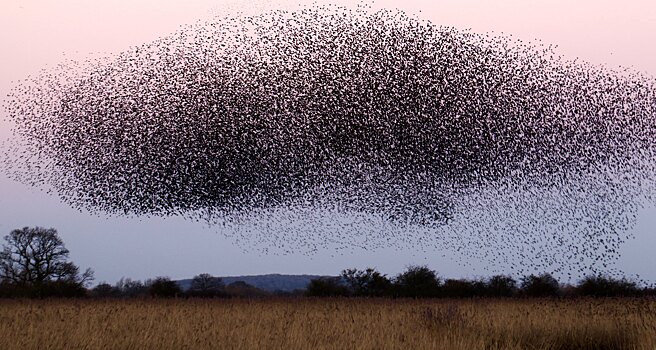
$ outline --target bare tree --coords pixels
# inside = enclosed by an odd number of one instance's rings
[[[189,295],[193,296],[206,297],[221,296],[224,292],[224,286],[221,279],[205,272],[194,277],[191,282],[191,286],[189,290]]]
[[[90,268],[80,274],[79,267],[67,260],[69,256],[69,252],[55,229],[47,229],[39,227],[31,228],[26,227],[14,230],[4,238],[6,242],[0,254],[0,278],[10,283],[21,285],[38,285],[50,282],[68,282],[84,286],[93,280],[93,272]]]
[[[123,277],[116,283],[115,288],[119,291],[119,295],[126,297],[131,297],[144,296],[148,294],[148,287],[138,280],[131,280],[133,279]]]

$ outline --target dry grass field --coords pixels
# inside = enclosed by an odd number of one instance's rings
[[[0,300],[0,349],[297,349],[588,349],[656,349],[656,300],[637,299],[533,300],[413,300],[349,299],[183,300],[147,300]]]

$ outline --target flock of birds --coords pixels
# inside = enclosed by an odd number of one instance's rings
[[[63,201],[79,209],[119,215],[188,216],[220,226],[240,243],[270,253],[300,252],[310,254],[323,249],[379,249],[387,247],[413,247],[426,251],[455,251],[466,261],[481,259],[502,266],[558,270],[607,268],[617,256],[640,207],[651,202],[655,179],[656,79],[628,70],[616,71],[582,62],[564,60],[550,47],[435,25],[397,11],[315,6],[293,11],[275,11],[256,16],[216,19],[187,26],[174,34],[103,59],[64,63],[18,84],[5,103],[15,136],[6,171],[17,179],[56,193]]]

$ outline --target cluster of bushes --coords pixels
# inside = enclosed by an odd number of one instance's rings
[[[576,286],[561,284],[549,273],[525,276],[518,281],[509,276],[498,275],[485,279],[474,280],[460,279],[442,279],[432,270],[425,266],[410,266],[402,273],[391,279],[372,268],[363,270],[351,269],[344,270],[339,277],[329,277],[312,280],[306,291],[307,296],[378,297],[433,298],[437,297],[452,298],[497,297],[535,297],[580,296],[608,297],[656,295],[656,288],[639,288],[636,283],[625,279],[617,279],[607,276],[589,276],[582,279]]]
[[[135,298],[146,297],[167,298],[172,297],[195,298],[217,298],[240,297],[256,297],[302,295],[299,293],[294,293],[276,292],[272,293],[255,287],[242,281],[236,281],[227,285],[224,284],[221,278],[206,273],[195,276],[191,281],[191,285],[186,289],[183,289],[179,283],[167,277],[158,277],[154,279],[149,279],[143,282],[127,278],[123,278],[114,285],[106,283],[101,283],[92,289],[88,291],[87,295],[91,297],[102,298]]]
[[[64,297],[81,297],[86,295],[87,289],[81,284],[75,281],[63,280],[57,280],[28,283],[15,283],[5,280],[0,282],[0,297],[5,298],[9,297],[26,298]]]
[[[113,286],[107,283],[101,283],[89,291],[88,295],[93,297],[108,298],[156,297],[224,297],[228,295],[226,288],[220,279],[209,274],[201,274],[194,277],[189,289],[183,291],[179,284],[167,277],[158,277],[154,279],[150,279],[143,282],[126,278],[122,278]]]
[[[82,284],[70,281],[55,280],[35,283],[15,283],[5,280],[0,283],[0,297],[7,298],[38,298],[61,297],[67,298],[93,296],[102,297],[137,297],[144,296],[173,297],[183,295],[177,283],[167,278],[158,278],[144,282],[135,281],[128,279],[123,279],[113,286],[103,282],[92,289],[85,288]]]

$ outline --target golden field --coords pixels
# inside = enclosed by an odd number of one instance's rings
[[[222,299],[205,300],[181,299],[160,300],[152,299],[110,300],[73,299],[69,300],[0,300],[0,349],[310,349],[626,349],[656,349],[656,299],[589,299],[553,300],[544,299],[476,300],[300,299],[262,299],[256,300]]]

